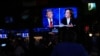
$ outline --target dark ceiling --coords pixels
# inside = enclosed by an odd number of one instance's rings
[[[85,4],[88,2],[92,2],[95,0],[59,0],[61,1],[57,0],[10,0],[8,1],[4,2],[6,1],[1,1],[0,4],[1,9],[0,7],[0,13],[2,16],[1,15],[0,26],[3,27],[11,26],[7,28],[11,28],[15,27],[15,28],[18,27],[25,27],[23,26],[28,27],[28,25],[33,25],[29,22],[27,21],[31,21],[32,22],[30,19],[26,20],[21,19],[21,15],[24,14],[25,14],[24,11],[25,10],[29,10],[30,13],[29,13],[25,13],[30,15],[30,16],[35,15],[33,16],[37,16],[40,12],[36,10],[40,10],[36,7],[47,6],[61,6],[72,5],[76,5],[82,8],[81,9],[84,9],[82,7],[84,3]],[[13,16],[14,19],[14,23],[8,24],[3,23],[6,22],[4,20],[5,16]],[[35,11],[34,12],[34,13],[31,12]],[[16,24],[16,27],[15,26]]]

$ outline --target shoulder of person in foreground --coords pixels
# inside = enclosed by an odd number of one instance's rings
[[[72,48],[77,47],[79,52],[80,56],[88,56],[88,54],[84,47],[80,44],[72,43],[60,43],[56,45],[53,50],[51,54],[51,56],[58,56],[58,51],[59,53],[58,49],[61,49],[61,46],[68,45],[66,44],[71,45],[74,47]]]
[[[80,55],[83,56],[88,56],[88,52],[86,50],[83,45],[80,44],[79,47],[80,45],[80,52],[81,50]]]

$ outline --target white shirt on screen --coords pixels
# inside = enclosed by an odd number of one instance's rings
[[[67,24],[68,26],[70,22],[70,18],[67,18]]]
[[[49,26],[50,24],[50,19],[48,18],[47,18],[48,20]],[[52,22],[53,22],[53,19],[51,19]],[[53,23],[52,23],[52,24],[53,24]]]

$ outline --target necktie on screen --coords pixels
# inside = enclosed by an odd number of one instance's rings
[[[50,23],[49,27],[52,28],[53,27],[53,23],[50,18]]]

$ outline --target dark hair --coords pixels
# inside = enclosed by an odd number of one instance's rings
[[[67,9],[68,11],[69,9],[71,16],[71,18],[74,18],[73,10],[69,8],[65,9],[65,13]]]
[[[51,9],[47,9],[46,12],[47,15],[47,12],[52,12],[52,10]]]

